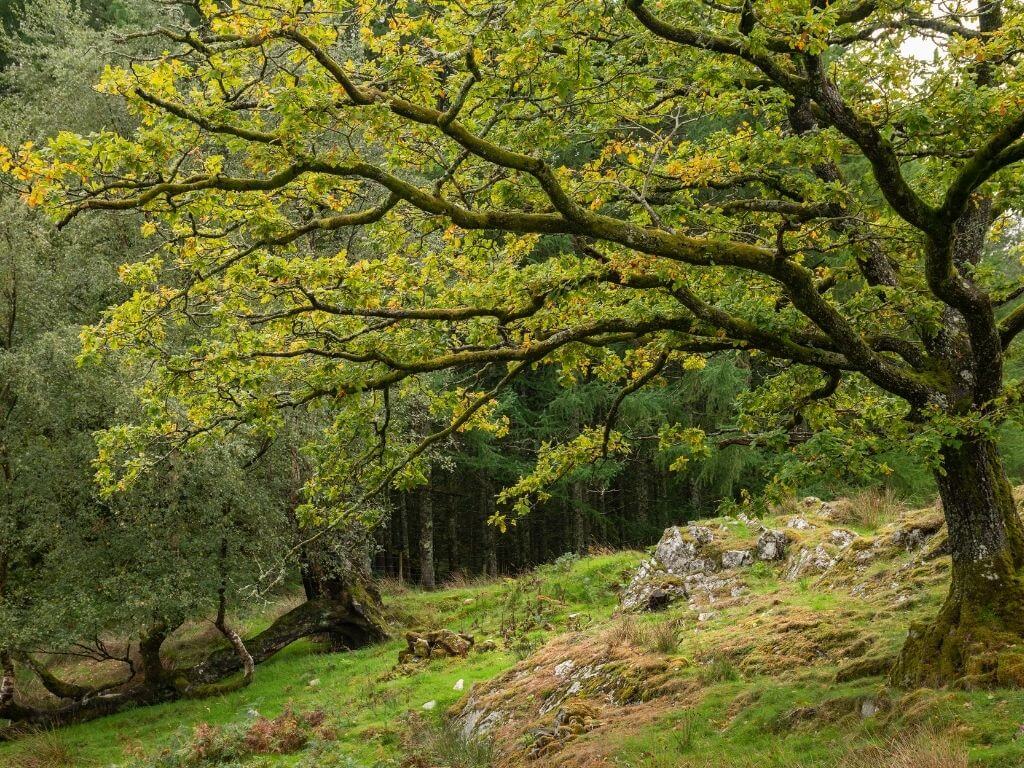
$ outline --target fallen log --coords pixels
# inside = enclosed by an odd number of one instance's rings
[[[144,666],[146,673],[141,682],[132,684],[126,680],[121,690],[111,690],[109,686],[92,689],[48,679],[46,686],[74,696],[57,707],[36,707],[10,699],[0,707],[0,719],[12,721],[11,728],[36,727],[52,728],[93,719],[129,708],[180,699],[201,697],[229,691],[244,685],[246,661],[235,642],[215,651],[199,663],[186,669],[168,672],[158,667],[159,648],[169,632],[148,634],[144,641],[148,664]],[[279,617],[268,628],[242,643],[255,666],[264,662],[295,641],[307,637],[320,635],[343,639],[345,648],[355,649],[387,638],[388,634],[379,599],[371,587],[355,587],[333,597],[320,597],[303,603]],[[238,682],[226,679],[241,670],[243,674]]]

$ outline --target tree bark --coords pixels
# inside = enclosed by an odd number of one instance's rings
[[[458,508],[453,498],[446,508],[446,521],[448,545],[448,576],[450,577],[456,574],[460,569],[459,535],[458,516]]]
[[[498,572],[496,532],[495,528],[489,521],[494,511],[494,490],[489,478],[483,477],[480,484],[480,512],[483,518],[484,564],[483,571],[484,575],[491,578],[496,577]]]
[[[420,529],[419,550],[420,584],[424,589],[431,590],[435,589],[434,556],[434,531],[433,506],[430,485],[422,489],[419,498],[420,504],[419,513]]]
[[[13,701],[15,692],[15,670],[13,660],[9,652],[5,651],[0,651],[0,709],[6,706]]]
[[[587,547],[587,539],[584,485],[580,482],[574,482],[571,486],[572,552],[581,555],[585,554]]]
[[[399,511],[400,516],[399,533],[400,544],[399,559],[399,581],[404,584],[405,580],[405,565],[409,560],[410,543],[408,519],[409,518],[408,501],[408,494],[404,493],[400,494]]]
[[[161,649],[164,642],[173,630],[162,620],[153,625],[141,639],[139,645],[144,688],[147,693],[147,698],[158,699],[170,686],[161,656]]]
[[[947,525],[952,564],[950,591],[936,619],[928,624],[914,624],[891,676],[892,682],[903,686],[957,684],[970,687],[996,684],[1024,686],[1024,654],[1020,651],[1024,635],[1024,585],[1020,574],[1024,559],[1024,531],[997,448],[991,439],[971,436],[942,448],[941,470],[936,477]]]
[[[386,625],[379,604],[374,595],[355,588],[347,593],[344,599],[322,597],[304,603],[281,616],[262,632],[244,642],[244,646],[253,664],[262,663],[296,640],[313,635],[344,636],[348,648],[357,648],[387,637]],[[236,647],[228,647],[213,653],[202,662],[179,676],[178,684],[188,695],[203,691],[200,686],[214,683],[243,669],[243,661]]]

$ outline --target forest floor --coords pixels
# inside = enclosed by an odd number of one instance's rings
[[[487,766],[662,768],[772,768],[935,768],[1024,766],[1024,690],[899,690],[888,687],[883,671],[905,638],[909,623],[934,614],[944,594],[948,563],[939,543],[909,549],[899,533],[927,528],[936,510],[901,512],[902,520],[856,519],[844,523],[859,539],[822,574],[799,575],[792,562],[757,563],[730,573],[729,599],[719,600],[712,610],[699,610],[683,599],[656,613],[622,614],[618,596],[645,557],[637,551],[568,558],[513,579],[452,584],[431,594],[386,584],[386,600],[395,631],[392,641],[354,652],[328,655],[316,642],[298,642],[259,668],[252,686],[219,698],[154,706],[0,745],[0,766],[7,768],[99,768],[103,766],[198,768],[217,766],[325,768],[483,768]],[[477,642],[467,656],[395,664],[407,632],[443,628],[472,634]],[[812,520],[809,531],[794,527],[792,515],[763,523],[788,531],[802,551],[816,552],[815,532],[835,525]],[[746,521],[700,521],[710,529],[729,532],[728,548],[755,539]],[[183,655],[216,636],[196,625],[178,641]],[[245,627],[254,631],[287,606],[277,604]]]

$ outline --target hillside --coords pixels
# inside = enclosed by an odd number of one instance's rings
[[[868,497],[828,504],[809,498],[765,520],[719,518],[667,531],[653,557],[633,552],[564,559],[514,579],[452,585],[431,594],[388,586],[386,597],[396,633],[386,644],[347,654],[322,654],[315,643],[298,643],[258,669],[252,686],[220,698],[151,707],[0,746],[0,764],[14,768],[117,765],[174,768],[214,766],[414,767],[553,766],[687,767],[812,766],[935,768],[950,766],[1024,766],[1024,692],[1012,689],[904,691],[888,688],[884,674],[912,622],[933,614],[944,593],[949,564],[938,510],[902,510],[886,500]],[[467,633],[475,640],[465,656],[398,660],[408,630],[424,634],[441,628]],[[177,641],[183,654],[210,634],[195,626]],[[1014,669],[1000,675],[1012,684]]]

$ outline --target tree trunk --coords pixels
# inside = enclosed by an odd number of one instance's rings
[[[424,589],[431,590],[435,589],[434,556],[433,508],[430,485],[429,485],[420,492],[420,507],[419,511],[420,523],[419,557],[420,575],[420,584]]]
[[[480,484],[480,499],[479,503],[480,513],[483,518],[483,539],[484,543],[483,572],[485,576],[493,578],[497,576],[498,569],[497,562],[497,553],[496,530],[494,525],[490,524],[489,520],[494,511],[494,496],[493,487],[489,478],[483,477]]]
[[[572,546],[572,551],[580,555],[585,554],[587,546],[584,485],[580,482],[574,482],[571,486]]]
[[[173,630],[164,621],[159,621],[151,627],[141,639],[139,644],[141,663],[141,670],[143,674],[143,685],[149,698],[156,700],[160,698],[169,687],[169,683],[161,656],[162,645]]]
[[[15,673],[14,664],[11,655],[6,651],[0,651],[0,709],[12,702],[15,694]]]
[[[1024,686],[1024,631],[1024,585],[1020,576],[1024,559],[1024,531],[998,451],[992,440],[971,436],[943,448],[937,480],[946,520],[952,561],[952,576],[948,596],[936,619],[929,624],[914,624],[891,676],[894,683],[907,686],[957,684],[966,686],[1003,685]]]
[[[399,508],[399,539],[400,543],[399,560],[399,581],[404,584],[405,578],[405,564],[409,558],[410,543],[408,519],[409,515],[408,508],[408,494],[403,493],[400,495]]]
[[[373,594],[359,591],[358,587],[343,599],[322,597],[302,604],[281,616],[268,629],[243,642],[253,664],[262,663],[296,640],[314,635],[345,636],[347,648],[355,649],[387,637],[386,625],[380,610],[380,603]],[[188,684],[210,684],[243,669],[242,659],[235,647],[228,647],[213,653],[200,664],[184,673]]]

